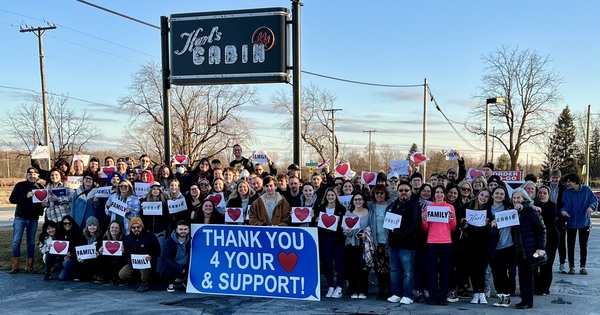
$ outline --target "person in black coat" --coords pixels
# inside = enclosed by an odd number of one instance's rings
[[[189,270],[189,266],[191,250],[190,225],[184,219],[177,222],[176,228],[166,240],[161,253],[162,269],[159,271],[161,279],[167,286],[167,292],[175,292],[174,284],[178,278],[180,282],[186,283]]]
[[[123,246],[124,250],[123,254],[127,263],[119,272],[119,277],[125,281],[134,281],[139,278],[141,282],[137,288],[137,292],[141,293],[147,291],[149,287],[148,281],[149,283],[153,268],[155,268],[157,259],[160,255],[160,245],[156,236],[152,233],[145,230],[142,220],[138,217],[134,217],[129,220],[130,233],[125,238]],[[131,254],[146,255],[145,259],[151,263],[151,269],[133,269],[131,259]]]
[[[21,245],[23,234],[27,229],[26,239],[27,243],[27,266],[26,271],[33,272],[35,245],[35,237],[37,230],[39,217],[42,215],[44,210],[41,203],[32,203],[33,191],[31,190],[44,188],[42,184],[38,182],[38,171],[32,167],[27,169],[26,176],[26,180],[18,183],[14,187],[9,198],[10,203],[16,204],[13,226],[12,256],[11,261],[12,266],[11,271],[12,274],[19,272],[21,251]]]
[[[552,269],[560,237],[559,231],[556,224],[558,211],[555,203],[549,200],[550,192],[550,188],[547,186],[541,186],[538,190],[538,198],[540,211],[546,230],[546,245],[545,250],[548,257],[547,262],[535,270],[534,271],[534,293],[540,295],[546,295],[550,293],[550,288],[553,277]]]
[[[524,189],[518,188],[513,191],[512,200],[514,207],[519,213],[519,226],[513,229],[513,240],[515,243],[516,256],[518,265],[520,293],[521,302],[515,305],[520,309],[527,309],[533,307],[533,296],[534,292],[533,285],[533,269],[537,268],[543,262],[542,257],[545,257],[546,231],[542,218],[539,213],[532,208],[533,201]]]

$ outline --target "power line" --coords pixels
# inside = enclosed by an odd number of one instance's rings
[[[300,72],[307,74],[319,77],[350,83],[363,85],[383,87],[405,88],[416,87],[421,87],[424,85],[422,84],[398,85],[396,84],[387,84],[373,83],[361,81],[352,80],[326,75],[316,73],[304,70]]]
[[[50,92],[46,92],[46,94],[54,96],[65,97],[65,98],[79,101],[91,104],[106,106],[120,111],[120,107],[115,105],[101,103],[93,101],[83,99],[67,95],[54,93]],[[0,88],[29,92],[37,95],[41,95],[42,93],[31,89],[15,87],[10,86],[0,85]]]

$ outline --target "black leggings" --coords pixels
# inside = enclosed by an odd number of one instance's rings
[[[569,267],[575,268],[574,258],[575,254],[575,248],[576,236],[578,232],[579,234],[580,260],[580,267],[585,269],[587,257],[587,249],[591,226],[590,227],[578,228],[567,228],[567,244]]]

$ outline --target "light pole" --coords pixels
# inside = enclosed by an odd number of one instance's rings
[[[371,172],[372,171],[371,154],[372,149],[371,144],[371,137],[372,133],[377,132],[377,130],[363,130],[363,132],[369,133],[369,141],[368,146],[369,150],[368,154],[369,164],[369,172]]]
[[[489,144],[489,129],[490,109],[489,111],[490,104],[503,104],[503,98],[497,98],[488,98],[486,101],[486,117],[485,138],[485,158],[484,163],[486,163],[491,162],[488,160]]]

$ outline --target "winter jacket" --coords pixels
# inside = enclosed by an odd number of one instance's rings
[[[143,229],[139,236],[132,233],[126,236],[124,240],[124,251],[125,261],[129,264],[131,264],[131,254],[142,254],[151,256],[152,259],[151,264],[154,268],[156,266],[156,262],[161,252],[159,241],[155,235]]]
[[[345,244],[346,237],[343,232],[341,225],[342,219],[347,210],[339,201],[336,205],[334,212],[334,215],[339,217],[337,227],[335,231],[323,228],[318,228],[318,236],[320,240],[326,237],[334,236],[334,246],[344,246]],[[314,215],[312,225],[317,227],[317,220],[319,219],[321,212],[326,213],[327,202],[318,206],[314,211]]]
[[[565,190],[562,197],[563,205],[561,210],[569,214],[570,218],[567,218],[567,228],[583,228],[591,226],[591,217],[586,214],[588,207],[595,211],[598,206],[598,200],[597,198],[588,186],[583,185],[579,185],[579,189],[577,191],[570,189]]]
[[[524,260],[528,261],[530,265],[534,263],[535,259],[533,255],[537,249],[545,250],[546,241],[546,230],[541,215],[525,202],[522,209],[518,211],[520,224],[511,230],[513,238],[516,244],[517,260]]]
[[[427,231],[427,243],[442,244],[447,244],[452,243],[451,232],[456,229],[457,225],[456,216],[454,215],[453,219],[449,219],[448,223],[433,222],[429,222],[422,219],[422,227],[424,231]],[[455,214],[454,207],[446,202],[437,203],[439,202],[435,202],[430,205],[426,206],[425,212],[429,211],[429,208],[433,206],[450,207],[450,213]]]
[[[15,218],[19,218],[27,220],[38,220],[40,215],[43,215],[44,209],[41,203],[33,203],[31,198],[26,195],[34,189],[44,189],[43,185],[37,182],[35,183],[25,180],[25,181],[17,183],[14,187],[9,198],[10,203],[16,204],[15,213]]]
[[[191,253],[191,240],[189,234],[186,240],[183,244],[179,242],[177,232],[173,231],[170,236],[166,239],[163,247],[161,253],[162,266],[163,266],[162,270],[157,270],[160,272],[165,269],[175,270],[177,274],[181,274],[185,266],[189,265],[189,256]],[[186,264],[182,265],[177,262],[176,259],[179,250],[184,249],[188,256],[188,260]]]
[[[77,224],[82,227],[85,226],[86,220],[91,216],[93,216],[100,220],[105,216],[103,215],[99,216],[95,211],[94,199],[95,197],[96,188],[94,187],[91,189],[86,191],[82,185],[76,190],[72,193],[71,200],[70,214],[74,219]],[[102,223],[99,224],[102,226]]]
[[[291,219],[291,209],[289,203],[280,194],[276,193],[277,200],[274,209],[273,214],[271,219],[269,219],[266,206],[267,195],[265,194],[252,203],[250,211],[250,225],[265,226],[289,226]]]
[[[411,250],[417,248],[417,240],[418,230],[420,230],[421,212],[420,208],[417,202],[412,198],[404,202],[397,198],[394,203],[386,210],[392,213],[397,214],[402,216],[400,228],[396,228],[392,230],[388,231],[388,245],[393,248],[402,249],[407,249]]]

